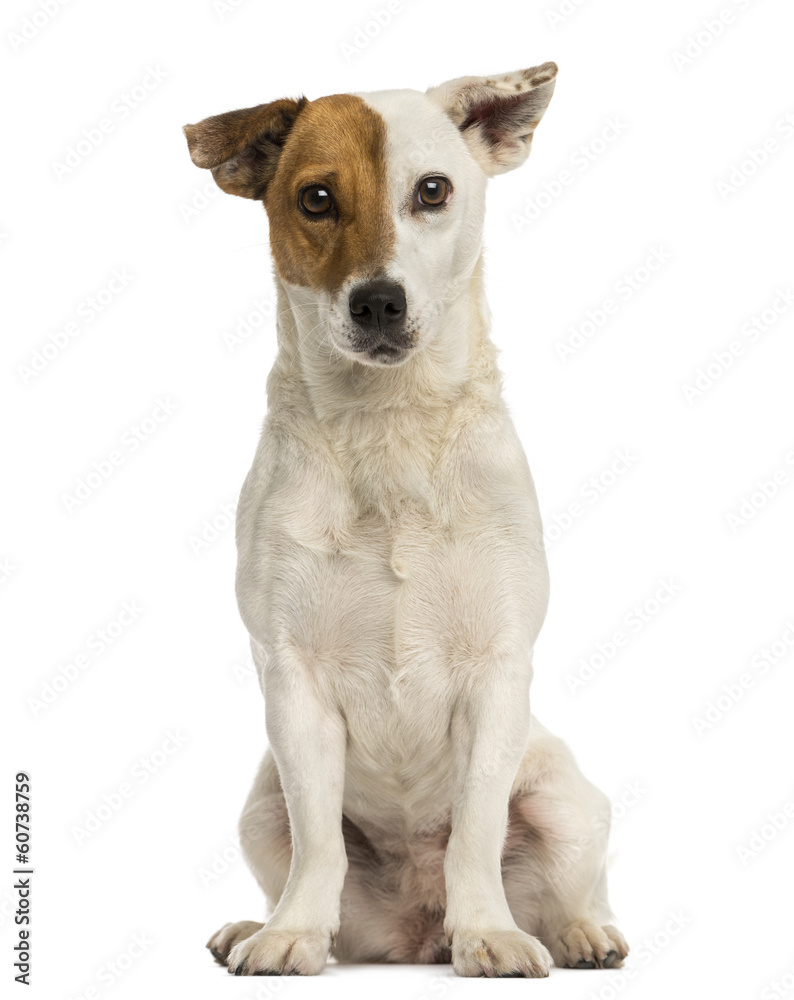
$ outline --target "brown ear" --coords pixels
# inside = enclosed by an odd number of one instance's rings
[[[428,90],[428,95],[442,107],[461,132],[472,153],[489,176],[513,169],[525,161],[529,154],[533,135],[550,101],[554,90],[557,67],[552,61],[529,69],[488,77],[465,77],[452,80]]]
[[[217,184],[227,193],[254,199],[263,199],[267,186],[275,174],[279,156],[297,116],[308,102],[304,96],[298,99],[285,98],[250,108],[233,111],[207,118],[199,123],[183,126],[192,160],[199,167],[210,169]]]

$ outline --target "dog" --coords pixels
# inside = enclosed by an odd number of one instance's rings
[[[236,592],[264,696],[268,747],[240,819],[241,850],[273,910],[268,921],[225,924],[208,942],[210,953],[234,975],[318,975],[331,954],[340,962],[452,963],[459,976],[544,977],[550,966],[616,968],[629,952],[608,904],[605,866],[611,804],[581,773],[567,747],[530,715],[531,654],[548,606],[548,576],[537,497],[524,452],[505,406],[483,289],[482,240],[487,180],[523,164],[555,86],[555,63],[490,77],[462,77],[432,88],[280,100],[207,118],[184,128],[191,158],[228,193],[264,202],[278,294],[278,353],[267,382],[268,417],[238,505]]]

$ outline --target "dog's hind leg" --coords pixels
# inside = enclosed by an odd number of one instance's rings
[[[611,810],[610,801],[581,774],[568,748],[533,719],[529,748],[523,760],[511,797],[508,831],[502,862],[503,877],[507,899],[519,928],[538,937],[549,950],[556,965],[573,968],[619,967],[628,953],[628,944],[614,925],[606,887],[606,859]]]

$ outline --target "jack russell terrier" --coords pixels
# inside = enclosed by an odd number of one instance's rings
[[[482,239],[487,179],[523,164],[553,91],[558,67],[547,64],[503,75],[458,78],[422,93],[411,90],[281,100],[208,118],[185,128],[190,155],[226,192],[265,203],[278,292],[278,353],[267,382],[268,410],[259,446],[241,493],[237,517],[237,595],[263,692],[269,746],[240,819],[242,852],[273,909],[269,921],[226,924],[207,944],[214,957],[236,975],[320,974],[330,953],[343,962],[448,963],[462,976],[544,977],[551,963],[572,968],[617,967],[629,951],[608,905],[605,866],[610,814],[609,800],[581,774],[568,748],[530,715],[531,654],[547,609],[548,577],[537,498],[527,461],[505,405],[483,288]]]

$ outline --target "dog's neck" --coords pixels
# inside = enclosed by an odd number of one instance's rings
[[[445,442],[460,429],[456,415],[478,413],[501,408],[501,376],[496,365],[496,351],[489,337],[489,316],[483,288],[482,259],[461,285],[459,295],[449,297],[432,342],[398,367],[374,367],[344,357],[331,343],[320,326],[319,312],[301,303],[296,306],[283,284],[279,283],[278,337],[279,351],[268,381],[268,417],[295,433],[327,442],[361,500],[390,496],[429,497],[432,470]]]

